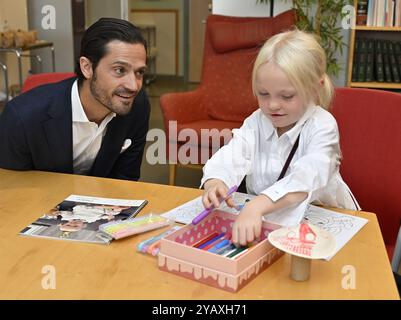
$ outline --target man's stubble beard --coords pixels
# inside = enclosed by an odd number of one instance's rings
[[[112,112],[116,113],[118,115],[124,115],[128,114],[131,110],[132,106],[134,100],[131,102],[127,104],[123,103],[124,102],[121,103],[122,107],[118,106],[114,106],[112,103],[111,98],[104,95],[101,90],[99,90],[97,83],[97,78],[96,73],[95,71],[93,77],[90,81],[89,85],[91,94],[95,99],[96,100],[106,108]]]

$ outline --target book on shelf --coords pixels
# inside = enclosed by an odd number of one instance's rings
[[[368,1],[367,17],[367,21],[366,25],[369,26],[373,26],[374,24],[374,1]]]
[[[358,56],[359,58],[357,64],[358,64],[357,81],[360,82],[365,82],[366,80],[366,76],[367,56],[367,43],[366,39],[359,39],[359,52]]]
[[[384,67],[383,62],[382,45],[380,40],[376,40],[375,43],[375,69],[376,81],[380,82],[384,82]]]
[[[367,11],[366,24],[367,26],[382,27],[401,27],[401,0],[369,0],[366,5]],[[363,18],[364,13],[364,0],[360,5],[360,0],[357,3],[357,9],[356,24],[359,25],[358,20],[358,16],[361,15],[360,20],[364,19]]]
[[[45,212],[35,221],[20,231],[20,235],[53,239],[105,244],[109,244],[113,239],[98,230],[100,226],[111,221],[123,220],[135,217],[143,207],[147,204],[147,200],[133,200],[93,197],[78,195],[71,195],[54,207]]]
[[[357,3],[356,21],[356,25],[360,25],[364,26],[367,24],[368,10],[368,1],[366,0],[358,0]]]
[[[352,67],[352,73],[351,78],[352,82],[354,82],[358,81],[358,76],[359,56],[359,52],[360,42],[358,38],[355,41],[354,53]]]
[[[366,48],[367,46],[366,53],[366,64],[365,77],[365,81],[368,82],[374,81],[374,71],[373,73],[374,65],[374,40],[372,39],[367,39],[366,42],[367,43]]]
[[[384,74],[385,82],[389,83],[393,82],[391,71],[390,61],[389,60],[388,41],[381,41],[382,45],[382,52],[383,62]]]
[[[398,69],[397,62],[395,54],[394,45],[395,45],[392,41],[388,41],[388,50],[389,62],[391,69],[392,76],[393,82],[398,83],[400,83],[400,74]]]
[[[394,55],[397,67],[398,67],[398,71],[401,81],[401,42],[394,42],[393,45],[394,51]]]
[[[396,0],[395,2],[395,6],[394,13],[395,11],[394,17],[394,21],[395,21],[394,25],[397,27],[401,27],[401,0]]]

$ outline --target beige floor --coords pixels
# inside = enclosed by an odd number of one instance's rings
[[[168,77],[163,77],[159,76],[156,80],[146,87],[151,105],[151,114],[149,128],[159,128],[164,130],[162,115],[159,102],[159,99],[162,94],[172,92],[187,91],[195,89],[197,85],[184,83],[180,78]],[[151,142],[148,142],[146,146],[141,169],[141,176],[140,181],[162,184],[168,184],[169,169],[169,165],[150,165],[146,159],[146,151]],[[180,186],[198,188],[203,171],[199,170],[179,167],[177,171],[176,181],[176,185]]]

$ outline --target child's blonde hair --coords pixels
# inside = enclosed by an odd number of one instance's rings
[[[255,86],[257,69],[262,65],[271,61],[281,68],[297,91],[307,104],[313,102],[328,110],[330,106],[334,90],[332,82],[326,73],[326,54],[314,35],[300,30],[292,30],[275,35],[266,41],[259,53],[254,64],[252,79],[252,88],[256,97],[257,92]]]

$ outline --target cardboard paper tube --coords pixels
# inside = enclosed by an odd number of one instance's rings
[[[311,259],[303,258],[296,256],[292,255],[291,258],[291,278],[296,281],[304,281],[308,280],[310,276],[311,264]]]

